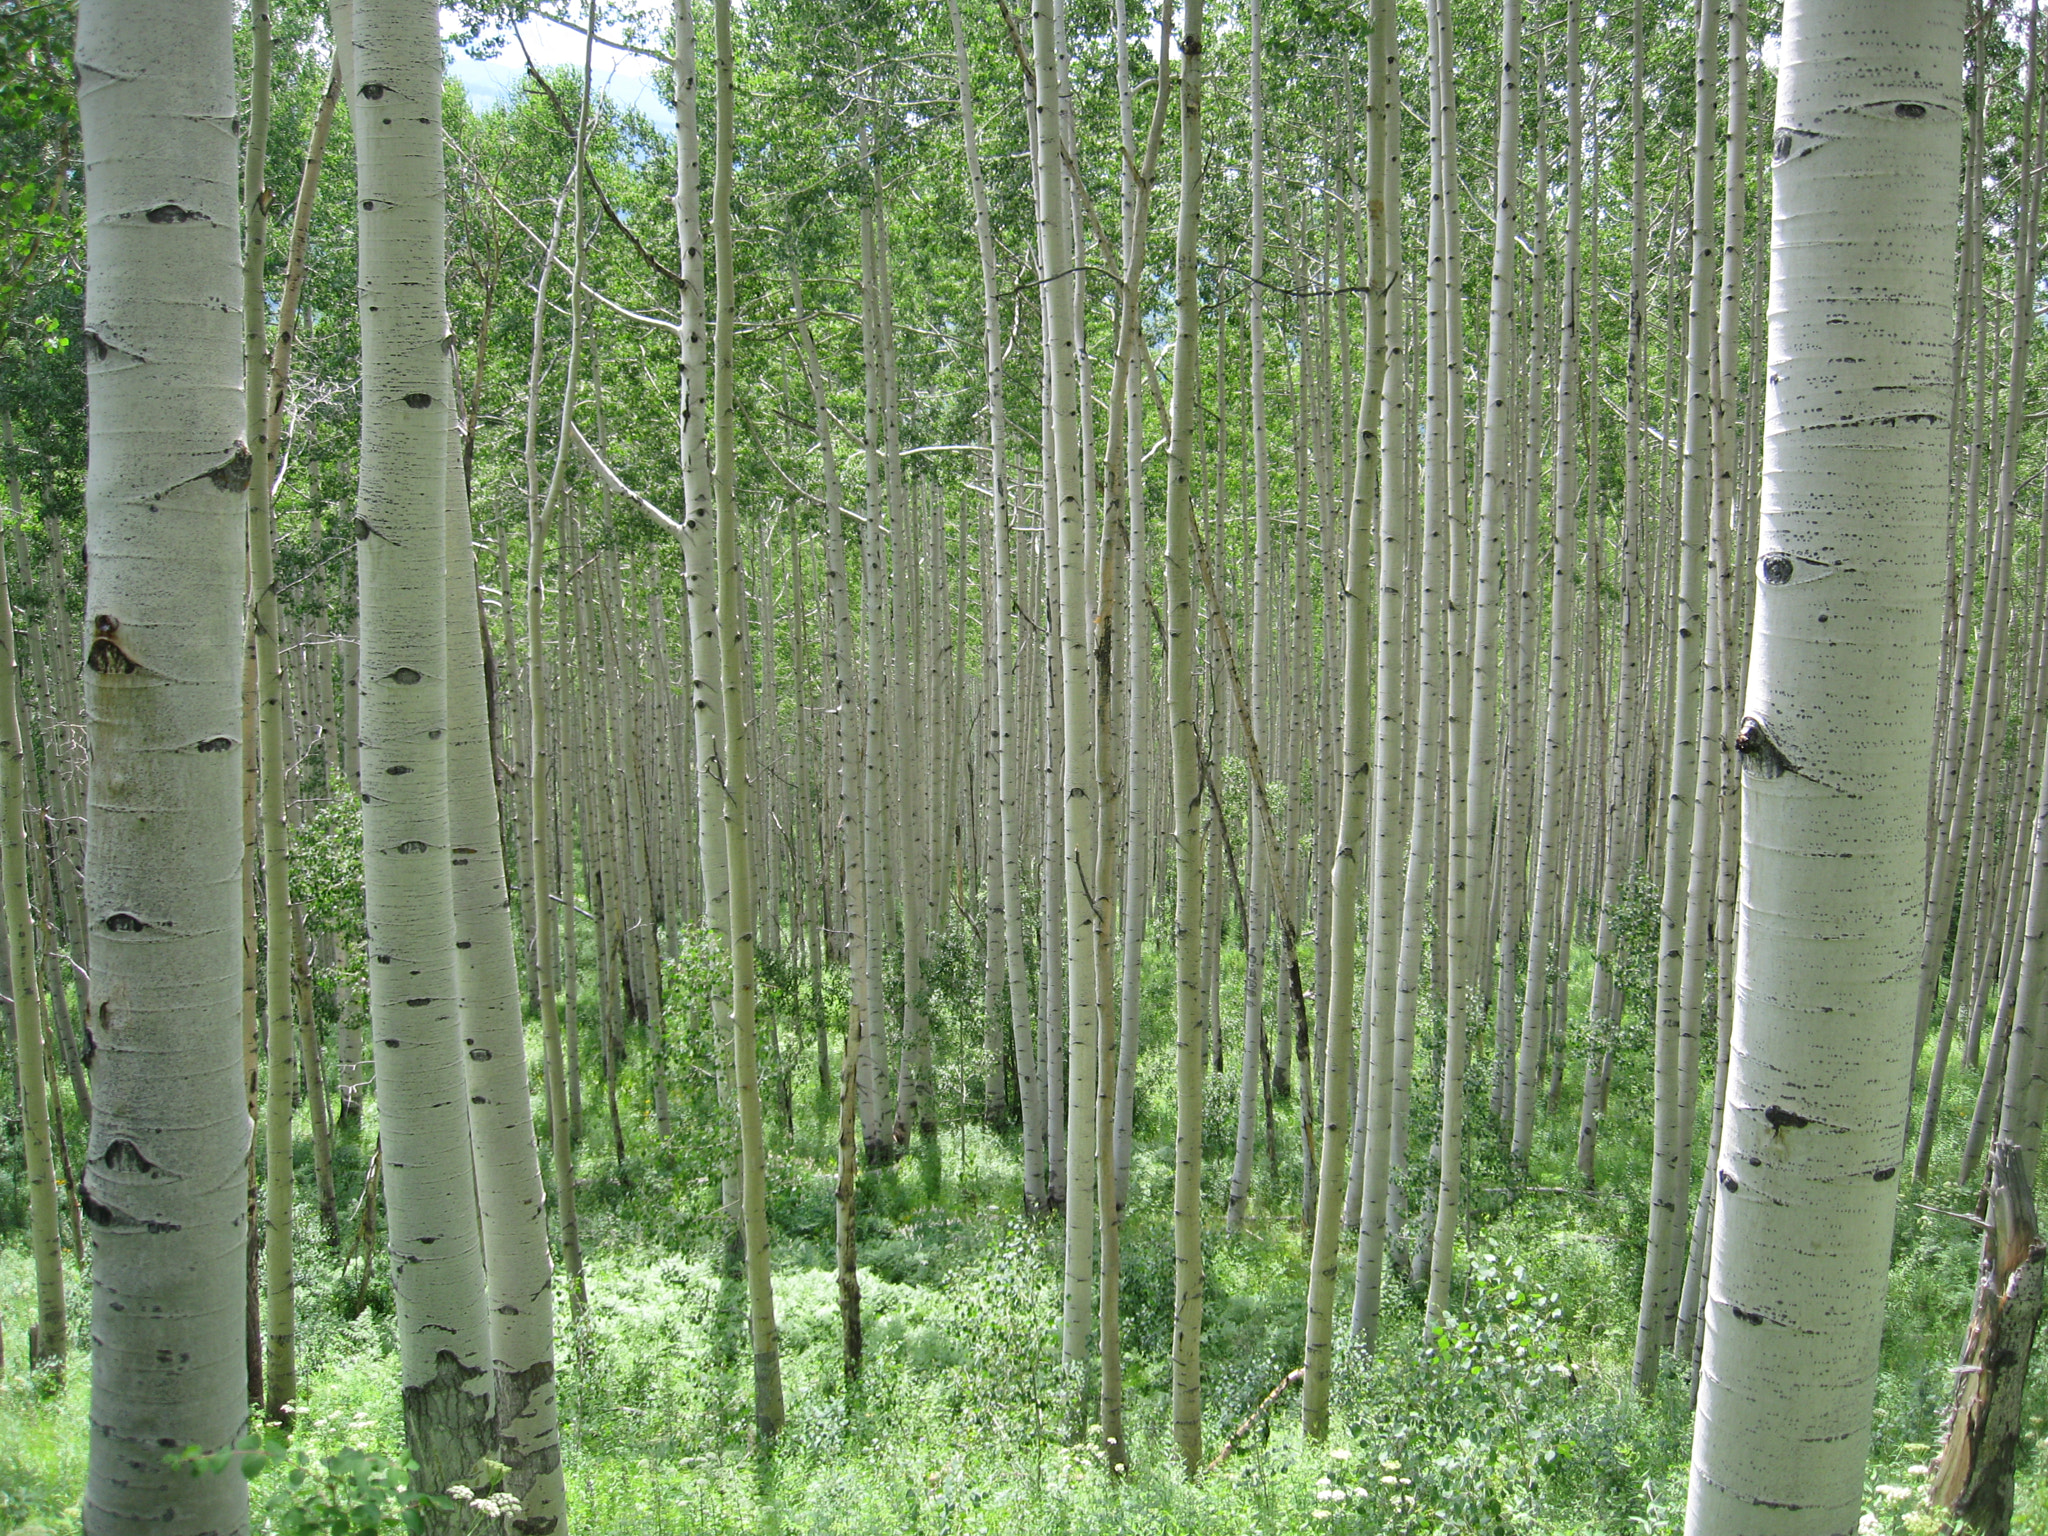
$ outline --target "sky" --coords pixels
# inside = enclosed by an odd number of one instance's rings
[[[594,51],[593,66],[597,89],[621,105],[639,109],[659,127],[669,127],[673,116],[655,87],[655,76],[666,68],[656,60],[600,45]],[[485,36],[503,39],[497,57],[483,62],[471,58],[460,48],[449,49],[448,73],[463,83],[471,99],[479,104],[504,100],[515,91],[524,73],[524,58],[508,27]],[[559,66],[582,67],[585,42],[581,33],[535,16],[518,29],[528,52],[542,69]],[[664,35],[670,6],[663,0],[625,0],[606,9],[638,14],[643,36],[657,47]],[[441,8],[443,35],[452,37],[462,25],[454,8]],[[618,36],[618,23],[600,22],[599,36]]]

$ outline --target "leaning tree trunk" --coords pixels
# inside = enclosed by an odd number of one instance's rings
[[[553,1265],[549,1244],[546,1197],[537,1150],[499,810],[488,736],[482,639],[469,511],[457,435],[449,434],[446,537],[449,706],[449,832],[459,1014],[488,1298],[489,1340],[496,1413],[496,1458],[507,1466],[506,1488],[521,1500],[522,1511],[512,1529],[524,1536],[548,1536],[566,1524],[566,1497],[561,1468],[554,1345]]]
[[[1942,602],[1953,251],[1958,206],[1963,8],[1959,0],[1876,12],[1851,0],[1793,0],[1785,8],[1775,152],[1769,375],[1754,642],[1742,732],[1742,906],[1735,1013],[1687,1525],[1691,1534],[1844,1532],[1857,1521],[1868,1444],[1915,1012],[1926,862],[1925,799]]]
[[[82,1203],[93,1228],[92,1427],[80,1517],[93,1536],[192,1536],[248,1530],[247,1489],[238,1468],[204,1479],[167,1464],[165,1452],[193,1444],[215,1452],[235,1441],[246,1421],[243,1323],[246,1160],[250,1145],[241,1042],[241,787],[244,497],[252,464],[243,436],[233,33],[228,4],[83,2],[76,51],[86,184],[88,449],[86,710],[90,756],[85,880],[97,1057]]]

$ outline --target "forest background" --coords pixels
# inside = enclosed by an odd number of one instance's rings
[[[574,16],[645,84],[607,92],[601,65],[524,67],[507,15],[447,12],[450,47],[494,54],[517,88],[445,92],[447,305],[493,753],[558,1300],[559,1470],[481,1469],[574,1530],[1676,1530],[1686,1482],[1734,990],[1741,694],[1757,555],[1776,16],[1768,8],[1422,5],[1211,10],[1189,173],[1184,62],[1153,16],[1079,2],[1036,17],[985,6],[789,4],[731,15],[729,151],[712,96],[673,72],[674,18]],[[244,121],[262,122],[271,388],[280,800],[247,822],[252,1117],[249,1402],[294,1434],[256,1457],[257,1518],[291,1530],[324,1484],[402,1507],[401,1304],[386,1270],[358,804],[359,321],[353,102],[337,109],[325,12],[268,6],[268,123],[255,113],[256,11],[237,20]],[[1923,1503],[1978,1271],[1970,1208],[1999,1119],[2021,1142],[2040,954],[2033,837],[2048,731],[2035,325],[2044,129],[2031,16],[1972,8],[1952,372],[1950,545],[1928,799],[1919,1035],[1862,1520],[1871,1531],[1936,1529]],[[48,1008],[0,1125],[0,1306],[42,1330],[6,1360],[0,1520],[69,1522],[86,1484],[85,1258],[93,1048],[85,922],[84,208],[68,7],[0,10],[0,423],[28,830],[20,933]],[[741,714],[753,764],[743,849],[758,910],[761,1187],[743,1197],[725,916],[704,853],[729,815],[712,694]],[[713,363],[689,316],[723,349],[734,675],[708,685],[686,563],[697,504],[687,419]],[[2040,1392],[2028,1397],[2017,1522],[2046,1522]],[[762,1397],[756,1257],[772,1267],[781,1400],[771,1423]],[[34,1097],[47,1101],[54,1220],[36,1232]],[[704,218],[722,171],[729,243],[708,267]],[[1073,822],[1075,731],[1091,742],[1084,842]],[[1373,665],[1347,715],[1347,624]],[[1353,849],[1355,916],[1328,875]],[[1372,207],[1374,154],[1400,195]]]

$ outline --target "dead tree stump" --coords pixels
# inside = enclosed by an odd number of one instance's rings
[[[2044,1271],[2048,1271],[2048,1248],[2038,1235],[2036,1211],[2022,1149],[2001,1139],[1992,1147],[1980,1217],[1984,1231],[1979,1283],[1957,1373],[1953,1411],[1946,1441],[1930,1476],[1929,1502],[1952,1515],[1960,1525],[1993,1536],[2009,1536],[2013,1514],[2015,1457],[2022,1428],[2022,1396],[2044,1298]]]

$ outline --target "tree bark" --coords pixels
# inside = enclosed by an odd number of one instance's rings
[[[231,8],[225,4],[84,2],[75,46],[86,183],[88,455],[86,704],[89,750],[85,907],[91,931],[95,1104],[84,1169],[84,1207],[93,1228],[92,1424],[81,1516],[92,1536],[233,1536],[248,1529],[247,1489],[238,1469],[200,1480],[164,1461],[167,1447],[226,1448],[246,1423],[243,1339],[245,1165],[250,1145],[239,1021],[242,851],[240,801],[246,448],[236,205],[236,85]]]
[[[1917,994],[1926,870],[1925,787],[1941,624],[1951,309],[1960,145],[1963,6],[1948,2],[1882,16],[1843,0],[1794,1],[1785,10],[1775,145],[1770,363],[1755,633],[1743,730],[1742,934],[1687,1522],[1688,1535],[1842,1532],[1855,1524],[1862,1497]]]

